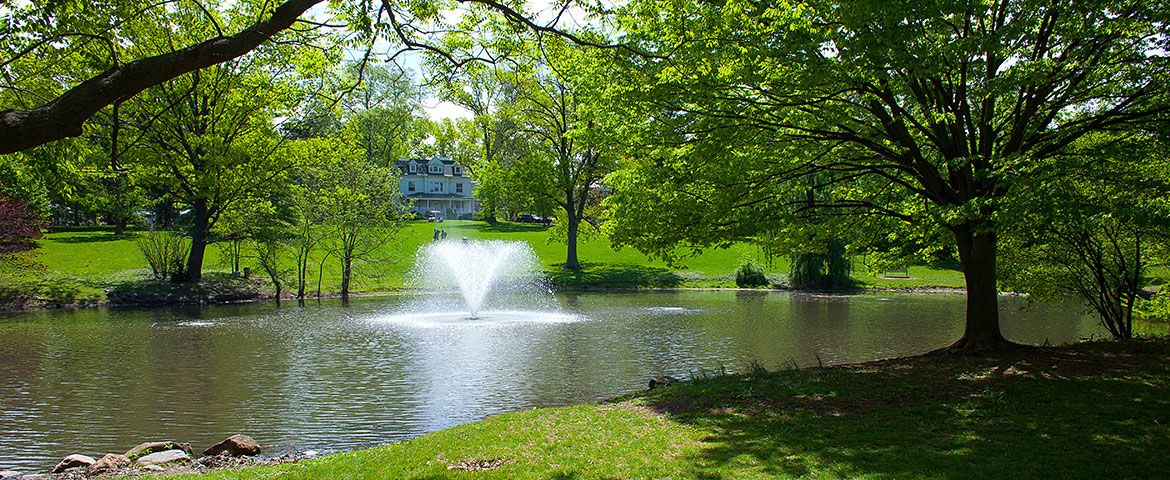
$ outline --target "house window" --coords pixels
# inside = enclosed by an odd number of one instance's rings
[[[457,183],[456,186],[456,192],[459,193],[463,193],[463,184],[461,183]]]
[[[409,173],[413,174],[416,173],[416,164],[412,162],[410,162],[408,167],[409,171]]]
[[[444,168],[440,165],[433,165],[429,166],[429,173],[434,174],[442,174],[442,169]]]
[[[462,171],[461,167],[459,165],[455,165],[453,168],[455,176],[456,175],[461,175]]]
[[[408,181],[407,188],[408,192],[414,192],[416,191],[416,187],[414,182],[412,181]]]

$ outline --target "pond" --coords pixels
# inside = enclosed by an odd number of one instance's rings
[[[144,440],[188,441],[198,450],[237,432],[251,435],[266,446],[326,452],[392,442],[508,411],[592,401],[642,389],[652,376],[668,374],[683,378],[701,371],[744,371],[753,361],[770,369],[853,362],[921,353],[944,346],[961,335],[964,296],[955,294],[877,294],[825,296],[773,292],[681,291],[675,292],[558,294],[559,314],[544,320],[405,322],[394,315],[409,297],[361,298],[346,308],[335,302],[301,308],[264,304],[159,310],[94,309],[0,315],[0,468],[45,470],[66,454],[121,452]],[[1045,303],[1021,311],[1024,300],[1003,298],[1003,328],[1008,338],[1025,343],[1065,343],[1103,331],[1077,305]]]

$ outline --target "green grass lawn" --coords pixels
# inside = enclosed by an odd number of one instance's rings
[[[671,266],[659,260],[652,260],[630,247],[614,251],[607,239],[600,237],[582,240],[579,245],[579,257],[585,268],[577,273],[562,270],[566,249],[562,243],[549,243],[546,226],[506,222],[491,224],[475,221],[449,221],[441,223],[412,222],[374,256],[373,262],[358,265],[353,291],[360,293],[392,292],[405,287],[417,248],[431,240],[434,228],[446,229],[450,238],[490,239],[525,241],[533,248],[554,284],[564,288],[734,287],[734,270],[746,260],[763,264],[762,254],[756,246],[740,243],[724,249],[711,249]],[[106,228],[49,233],[40,243],[36,259],[44,267],[38,270],[0,268],[0,284],[21,284],[36,289],[42,297],[58,299],[60,303],[102,300],[105,290],[114,285],[144,277],[147,273],[145,261],[133,242],[139,232],[116,236]],[[857,270],[854,275],[860,285],[885,288],[944,287],[962,287],[962,274],[956,270],[910,267],[908,278],[882,278]],[[328,258],[323,265],[321,279],[322,293],[331,294],[339,290],[340,269],[336,258]],[[206,253],[205,272],[229,270],[220,248],[212,244]],[[781,281],[788,269],[787,259],[780,259],[767,272],[774,283]],[[315,291],[317,263],[313,263],[312,283]],[[244,261],[258,272],[251,260]]]
[[[543,479],[628,478],[935,478],[949,479],[1048,478],[1166,478],[1170,472],[1170,342],[1162,339],[1130,342],[1095,342],[1061,347],[1031,348],[981,357],[949,356],[916,357],[855,365],[701,378],[597,404],[516,412],[430,434],[410,441],[289,464],[174,478],[227,479],[249,478],[330,479],[426,478]]]

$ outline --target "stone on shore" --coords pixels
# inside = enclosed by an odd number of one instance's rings
[[[676,378],[671,376],[662,376],[653,378],[649,382],[649,389],[653,389],[662,386],[668,385],[680,381]]]
[[[170,450],[182,450],[189,456],[193,456],[194,452],[189,444],[169,441],[159,441],[155,442],[148,442],[140,444],[127,451],[124,455],[131,460],[135,460],[139,457],[150,454]]]
[[[2,470],[0,473],[0,480],[8,479],[17,477],[21,476],[21,473],[16,471],[10,470]]]
[[[70,468],[87,467],[95,463],[97,461],[89,456],[77,454],[73,454],[66,457],[51,470],[51,473],[61,473]]]
[[[176,449],[152,453],[148,454],[137,459],[136,463],[140,465],[157,465],[159,466],[176,463],[187,463],[191,461],[191,457],[183,450]]]
[[[89,468],[91,472],[101,472],[130,466],[131,461],[127,456],[113,453],[108,453],[93,464]]]
[[[237,434],[227,438],[221,442],[207,448],[203,453],[204,456],[215,456],[222,455],[234,457],[247,456],[253,456],[261,453],[261,446],[252,437]]]

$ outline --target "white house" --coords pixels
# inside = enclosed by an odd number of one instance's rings
[[[462,215],[474,213],[478,208],[472,193],[475,186],[463,166],[447,157],[435,157],[429,160],[419,159],[400,159],[394,162],[400,173],[400,191],[404,196],[413,201],[413,210],[425,215],[429,211],[440,211],[444,218],[457,218]]]

